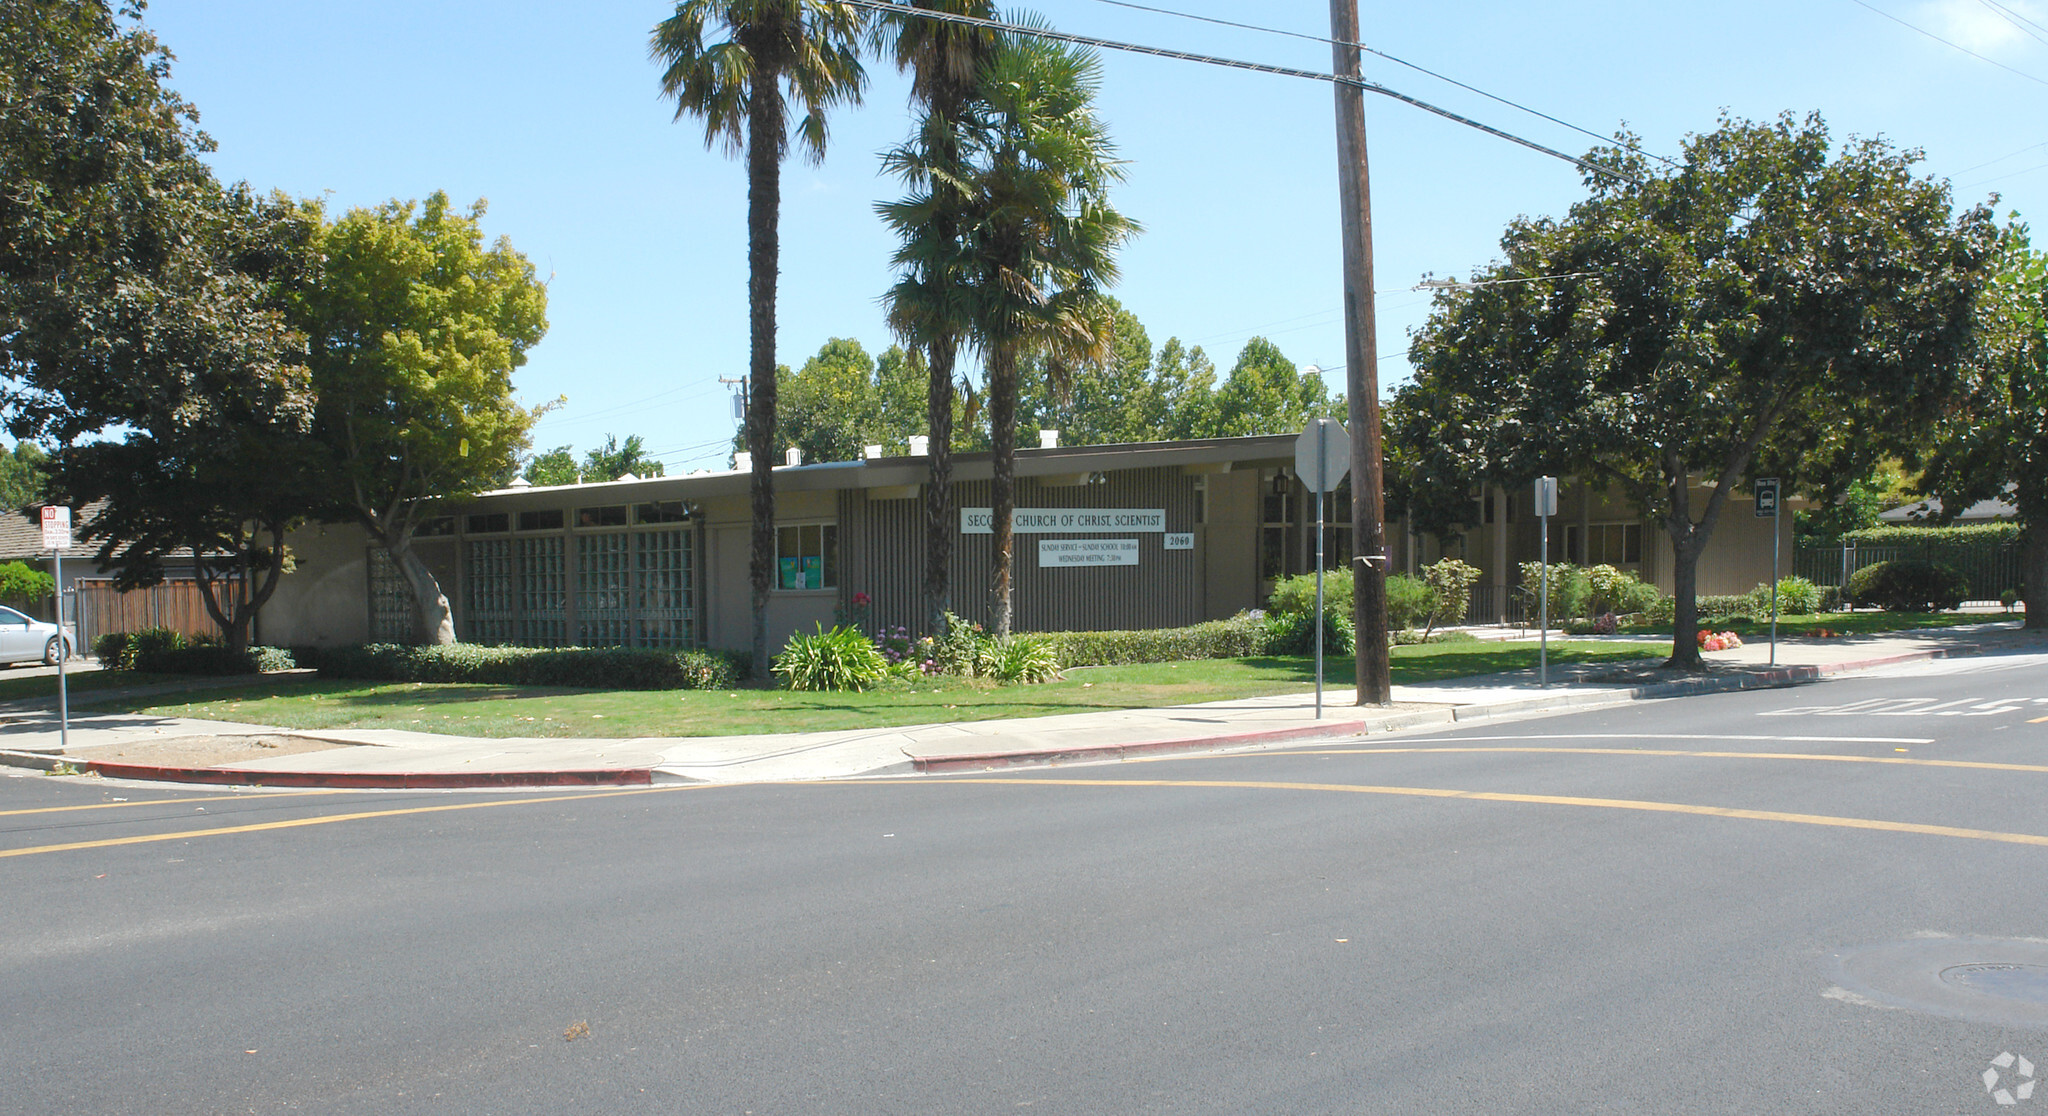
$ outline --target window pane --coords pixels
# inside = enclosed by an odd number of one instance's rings
[[[559,509],[552,510],[521,512],[518,517],[518,526],[520,531],[532,531],[559,530],[564,524],[564,513]]]
[[[467,517],[466,530],[472,534],[504,533],[509,529],[509,519],[507,513],[490,513],[488,514],[474,514]]]
[[[592,527],[623,526],[626,522],[626,505],[614,505],[599,507],[589,507],[578,509],[577,522],[578,527]]]

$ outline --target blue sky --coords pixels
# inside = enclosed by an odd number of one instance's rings
[[[487,233],[507,236],[550,280],[550,331],[516,381],[528,403],[568,397],[534,432],[538,449],[639,433],[672,472],[723,466],[733,423],[721,377],[742,375],[747,362],[744,174],[736,161],[705,147],[695,122],[674,123],[645,50],[649,29],[673,8],[634,1],[357,0],[342,6],[250,0],[156,0],[146,19],[178,57],[170,83],[199,106],[220,176],[350,207],[445,190],[460,202],[488,198]],[[1878,135],[1927,153],[1924,171],[1952,179],[1960,202],[2002,194],[1999,211],[2029,216],[2048,204],[2048,29],[2048,0],[1728,0],[1714,4],[1360,1],[1367,45],[1604,135],[1625,121],[1653,152],[1673,154],[1685,133],[1712,129],[1721,110],[1753,118],[1819,110],[1837,137]],[[1248,337],[1265,334],[1299,364],[1343,364],[1332,95],[1326,84],[1110,52],[1105,55],[1100,105],[1129,167],[1116,203],[1148,230],[1125,250],[1118,295],[1160,344],[1170,335],[1203,346],[1224,371]],[[1576,168],[1383,98],[1368,98],[1382,385],[1406,378],[1406,335],[1427,315],[1428,297],[1408,290],[1425,274],[1461,276],[1493,259],[1502,226],[1517,215],[1559,214],[1583,193]],[[876,62],[864,105],[837,114],[826,163],[785,168],[779,360],[795,366],[832,336],[852,336],[876,353],[890,343],[876,299],[889,283],[890,242],[871,206],[900,192],[876,161],[909,127],[903,82]],[[1328,46],[1131,10],[1097,0],[1043,0],[1032,8],[1063,30],[1327,72]],[[1574,154],[1592,145],[1590,138],[1368,54],[1367,75],[1401,91]],[[1315,35],[1329,32],[1323,0],[1147,0],[1155,6]]]

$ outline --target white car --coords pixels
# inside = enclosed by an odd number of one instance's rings
[[[34,619],[14,609],[0,606],[0,665],[39,659],[50,666],[58,663],[60,651],[66,659],[76,654],[74,638],[67,632],[60,640],[57,624]]]

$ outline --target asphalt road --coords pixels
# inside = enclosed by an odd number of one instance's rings
[[[569,793],[219,793],[30,776],[0,783],[0,1113],[1645,1113],[2019,1113],[2048,1099],[2012,1093],[2048,1068],[2048,995],[2023,964],[1991,974],[2021,982],[1985,1019],[1896,1006],[1843,983],[1838,957],[1859,947],[1943,948],[1972,939],[2048,939],[2048,656],[1960,660],[1787,690],[1693,698],[1317,748],[956,778]]]

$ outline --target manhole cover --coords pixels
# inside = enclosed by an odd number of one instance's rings
[[[1922,939],[1857,947],[1836,952],[1828,961],[1830,976],[1844,989],[1886,1005],[1987,1024],[2048,1029],[2048,941],[1956,937]]]
[[[1945,983],[1990,996],[2039,1004],[2048,1004],[2048,966],[2016,963],[1978,963],[1950,967],[1942,970],[1938,976]]]

